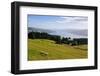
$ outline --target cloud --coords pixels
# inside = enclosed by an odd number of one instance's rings
[[[46,19],[41,19],[38,21],[39,20],[35,21],[34,20],[33,18],[30,23],[32,24],[29,24],[30,26],[38,28],[49,29],[55,29],[53,30],[60,29],[88,29],[88,17],[74,16],[68,16],[64,17],[62,16],[58,16],[56,19],[54,16],[52,20],[48,18],[48,21],[47,19],[46,21],[47,17]],[[40,22],[39,23],[39,21],[40,21]],[[42,22],[41,23],[41,21],[42,21]]]
[[[67,16],[69,17],[59,17],[63,19],[62,20],[58,20],[55,22],[60,23],[76,23],[77,22],[78,23],[83,22],[87,22],[88,21],[88,17],[83,17],[73,16],[75,17],[71,16]]]

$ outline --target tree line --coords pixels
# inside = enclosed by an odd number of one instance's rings
[[[31,39],[47,39],[55,41],[57,44],[68,44],[74,46],[72,45],[76,45],[87,44],[88,40],[87,38],[76,38],[72,39],[69,37],[65,37],[61,38],[61,36],[57,35],[51,35],[45,32],[29,32],[28,34],[28,38]]]

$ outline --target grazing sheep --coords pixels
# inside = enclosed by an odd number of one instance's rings
[[[48,54],[47,52],[41,51],[40,50],[40,55],[45,56],[49,55]]]

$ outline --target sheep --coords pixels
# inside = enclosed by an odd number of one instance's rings
[[[48,54],[47,52],[41,51],[40,50],[40,55],[45,56],[49,55]]]

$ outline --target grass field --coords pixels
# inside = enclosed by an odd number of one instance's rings
[[[28,39],[28,59],[29,61],[34,60],[48,60],[63,59],[81,59],[89,57],[86,55],[88,55],[87,46],[87,45],[72,46],[65,44],[55,44],[55,42],[51,40],[41,39]]]

